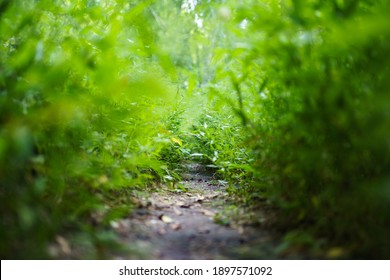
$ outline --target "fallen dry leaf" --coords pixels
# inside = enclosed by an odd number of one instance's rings
[[[159,216],[160,220],[164,221],[163,222],[168,224],[173,222],[173,219],[170,217],[166,215],[163,215]]]
[[[177,201],[175,204],[175,205],[180,207],[180,206],[184,205],[184,202],[180,201]]]
[[[71,253],[71,249],[67,240],[63,237],[58,235],[57,237],[56,235],[56,240],[60,247],[63,253],[66,253],[64,254],[69,255]]]
[[[183,215],[183,214],[180,210],[175,207],[174,206],[173,210],[175,214],[179,216]]]
[[[176,231],[180,229],[181,229],[181,224],[177,223],[172,224],[170,225],[171,229]]]
[[[205,209],[202,209],[201,213],[206,216],[213,217],[215,214],[215,212]]]
[[[208,195],[207,198],[208,199],[213,199],[219,196],[219,194],[210,194],[212,195]]]

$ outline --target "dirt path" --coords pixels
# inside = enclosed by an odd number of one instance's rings
[[[273,259],[280,258],[275,253],[276,242],[270,233],[259,227],[260,223],[250,223],[237,221],[233,222],[225,215],[228,199],[223,182],[215,180],[211,174],[206,172],[200,165],[192,164],[180,187],[173,190],[166,189],[152,194],[142,202],[142,207],[136,210],[131,217],[122,220],[116,225],[116,229],[125,243],[130,244],[136,258],[149,259]],[[229,209],[239,214],[244,215],[238,207],[232,205]]]

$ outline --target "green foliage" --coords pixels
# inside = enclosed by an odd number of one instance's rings
[[[248,170],[244,168],[252,159],[244,145],[244,138],[242,133],[242,129],[235,116],[229,109],[225,107],[218,112],[212,109],[206,109],[205,111],[193,125],[184,139],[188,144],[189,149],[191,152],[188,159],[200,162],[212,168],[224,178],[236,183],[240,182],[243,183],[245,176],[249,177]]]
[[[246,5],[232,4],[230,8],[237,10],[235,20],[226,25],[227,30],[234,31],[235,39],[227,50],[226,59],[230,56],[231,71],[236,79],[226,78],[238,95],[250,93],[248,105],[236,106],[247,118],[251,144],[256,160],[254,164],[259,188],[283,210],[281,222],[290,226],[307,228],[354,253],[356,257],[385,258],[389,256],[389,244],[386,237],[390,231],[389,211],[390,207],[388,178],[390,169],[389,130],[389,80],[389,39],[390,31],[386,20],[389,9],[387,1],[296,1],[249,1]],[[223,78],[224,71],[220,70]]]
[[[176,191],[186,191],[176,186],[185,162],[197,161],[207,165],[229,184],[228,191],[242,198],[241,202],[261,205],[266,198],[280,209],[279,224],[286,232],[284,247],[312,247],[317,253],[324,245],[333,248],[328,255],[373,258],[389,258],[390,208],[389,92],[390,33],[387,16],[390,11],[388,1],[361,0],[261,1],[139,1],[106,0],[94,1],[54,1],[0,0],[0,254],[2,258],[49,258],[54,246],[64,247],[63,236],[73,236],[93,252],[85,253],[90,257],[104,258],[115,240],[110,229],[112,222],[129,213],[133,206],[131,196],[154,182],[168,183]]]
[[[116,195],[126,200],[129,194],[120,190],[124,188],[144,188],[147,183],[166,174],[157,156],[168,140],[164,123],[174,97],[172,84],[164,76],[162,66],[148,52],[153,34],[144,29],[144,24],[152,20],[145,11],[148,4],[144,1],[128,3],[124,1],[19,1],[1,1],[0,44],[0,206],[1,211],[0,254],[3,258],[48,258],[48,246],[58,234],[87,229],[94,236],[99,234],[92,225],[94,215],[104,209],[103,226],[122,215],[129,213],[129,200],[115,206]]]

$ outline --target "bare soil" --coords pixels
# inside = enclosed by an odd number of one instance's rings
[[[131,258],[144,259],[180,259],[184,260],[197,259],[276,259],[282,257],[275,253],[279,243],[277,237],[262,225],[266,219],[265,213],[247,213],[232,202],[225,190],[225,183],[214,178],[213,174],[209,172],[202,166],[198,164],[190,164],[183,180],[178,186],[165,188],[160,191],[142,199],[140,206],[131,216],[118,222],[115,226],[116,232],[120,235],[123,242],[131,247],[133,252]],[[123,256],[120,258],[129,258],[129,256]]]

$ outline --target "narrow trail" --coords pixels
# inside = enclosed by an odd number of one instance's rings
[[[167,189],[160,192],[151,194],[149,198],[145,198],[141,206],[129,217],[120,221],[115,229],[125,243],[130,245],[136,254],[136,258],[143,259],[182,259],[186,260],[195,259],[276,259],[281,257],[276,255],[275,250],[277,243],[271,233],[260,226],[261,222],[248,222],[244,219],[233,222],[223,215],[229,200],[223,184],[218,181],[200,165],[191,163],[181,185],[181,189],[186,190],[181,192],[180,188],[173,191]],[[231,207],[241,216],[246,215],[237,207]]]

